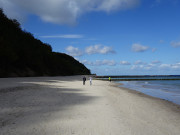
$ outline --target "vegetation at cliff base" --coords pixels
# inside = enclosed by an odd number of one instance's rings
[[[90,74],[90,70],[86,68],[83,64],[79,62],[72,57],[66,54],[62,53],[52,52],[52,47],[48,44],[43,43],[39,40],[35,38],[34,37],[31,33],[24,31],[20,28],[20,24],[15,20],[8,19],[1,9],[0,10],[0,77],[14,77],[21,76],[19,77],[28,76],[50,76],[69,75],[73,75]]]

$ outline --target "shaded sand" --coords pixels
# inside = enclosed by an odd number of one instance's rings
[[[131,90],[116,87],[114,83],[104,81],[94,80],[92,86],[89,85],[89,81],[87,81],[85,86],[82,85],[82,76],[75,76],[71,77],[46,77],[24,78],[0,78],[0,135],[77,135],[151,135],[180,135],[180,108],[172,103],[162,100],[150,97],[140,93],[129,91]]]

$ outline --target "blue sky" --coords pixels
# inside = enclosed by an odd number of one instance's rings
[[[92,73],[96,73],[98,75],[137,75],[176,74],[180,74],[180,0],[30,0],[0,0],[0,6],[8,17],[17,19],[21,24],[23,29],[33,34],[37,38],[46,43],[50,44],[55,52],[61,52],[69,54],[79,61],[84,64],[90,69]]]

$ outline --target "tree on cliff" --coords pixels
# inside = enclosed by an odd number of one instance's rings
[[[79,62],[72,57],[66,54],[62,53],[52,52],[52,47],[48,44],[43,43],[39,40],[34,38],[34,37],[31,33],[24,31],[20,28],[20,25],[17,20],[12,20],[7,18],[2,9],[0,9],[0,77],[24,76],[50,76],[67,75],[71,75],[90,74],[90,70],[86,68],[83,64]]]

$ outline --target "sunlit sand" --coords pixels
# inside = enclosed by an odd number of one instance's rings
[[[21,78],[0,78],[0,134],[3,135],[70,135],[74,134],[81,135],[180,135],[180,110],[178,106],[166,101],[150,97],[140,93],[131,91],[123,88],[119,88],[112,82],[96,80],[92,79],[92,86],[90,84],[88,75],[87,78],[86,85],[83,85],[82,76],[73,76],[69,77],[43,77]]]

